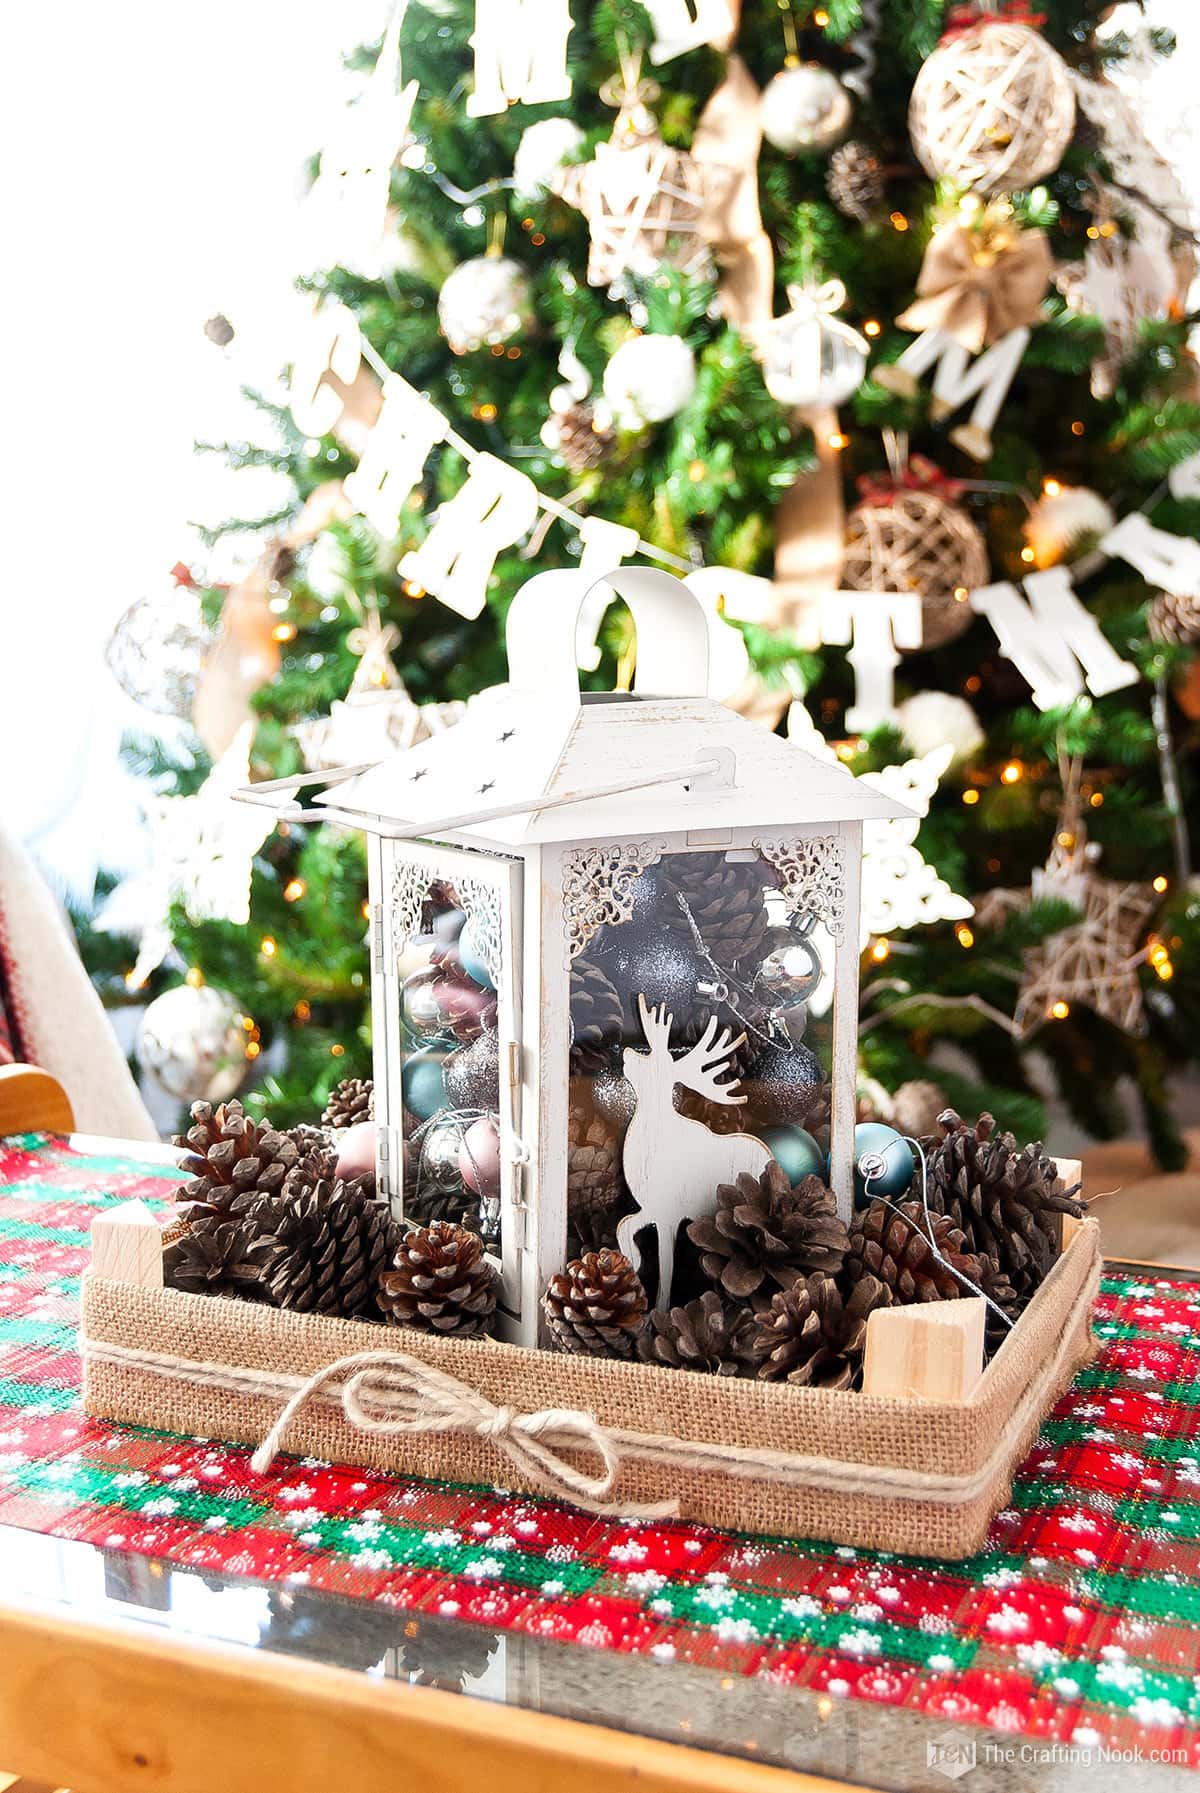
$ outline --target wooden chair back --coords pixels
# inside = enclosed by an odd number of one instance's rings
[[[32,1065],[17,1063],[0,1066],[0,1136],[32,1132],[69,1133],[74,1130],[74,1116],[69,1097],[59,1082],[48,1073]]]

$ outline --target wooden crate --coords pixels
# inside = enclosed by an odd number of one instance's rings
[[[294,1453],[400,1473],[561,1496],[603,1513],[665,1512],[718,1526],[954,1559],[978,1549],[1045,1414],[1092,1351],[1091,1316],[1101,1263],[1096,1222],[1066,1222],[1063,1253],[998,1352],[983,1369],[983,1303],[976,1299],[881,1311],[869,1323],[864,1391],[850,1393],[691,1374],[643,1364],[595,1360],[484,1340],[457,1340],[163,1288],[160,1236],[145,1209],[97,1219],[93,1267],[84,1279],[81,1339],[86,1410],[97,1417],[259,1446],[309,1381],[323,1374],[278,1437]]]

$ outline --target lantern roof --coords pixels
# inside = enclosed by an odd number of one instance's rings
[[[633,832],[768,828],[904,818],[912,812],[836,764],[825,761],[706,697],[597,694],[565,704],[510,686],[476,700],[456,726],[368,768],[329,792],[323,802],[365,828],[509,850],[535,844],[625,836]]]

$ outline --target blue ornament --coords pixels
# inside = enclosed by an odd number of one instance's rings
[[[495,984],[480,941],[474,919],[468,919],[458,938],[457,945],[459,961],[463,970],[470,978],[484,989],[495,990]]]
[[[823,1177],[825,1173],[826,1156],[812,1135],[803,1128],[796,1126],[776,1126],[764,1129],[759,1136],[785,1172],[794,1188],[808,1175]]]
[[[403,1064],[401,1078],[404,1106],[421,1121],[426,1121],[448,1104],[444,1076],[444,1066],[451,1049],[446,1043],[435,1043],[407,1056]]]
[[[864,1122],[856,1126],[854,1137],[854,1177],[857,1202],[862,1206],[880,1194],[895,1201],[908,1192],[915,1172],[915,1160],[908,1142],[893,1128],[878,1122]]]

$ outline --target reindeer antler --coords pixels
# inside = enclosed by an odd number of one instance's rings
[[[698,1042],[682,1057],[675,1061],[673,1067],[674,1079],[700,1095],[721,1105],[743,1105],[747,1100],[746,1095],[736,1093],[741,1081],[736,1075],[724,1083],[716,1081],[729,1068],[728,1059],[747,1039],[744,1031],[735,1038],[729,1029],[718,1031],[718,1019],[712,1016]]]
[[[653,1008],[648,1008],[643,994],[639,993],[638,1006],[644,1036],[652,1055],[660,1049],[665,1049],[668,1045],[673,1016],[666,1012],[665,1003]]]

